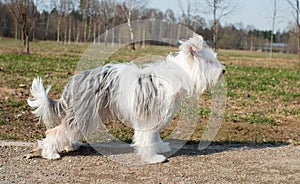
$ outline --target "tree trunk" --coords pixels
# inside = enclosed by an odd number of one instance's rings
[[[85,2],[85,5],[83,11],[82,9],[83,13],[83,41],[86,42],[87,40],[87,26],[88,28],[87,21],[87,16],[88,2],[87,0],[83,1]]]
[[[29,36],[27,33],[25,41],[25,52],[26,54],[30,54],[29,43]]]
[[[48,15],[47,16],[46,26],[45,37],[46,41],[48,38],[49,24],[50,20],[49,16],[50,18],[50,14]]]
[[[60,40],[60,23],[61,19],[60,15],[58,15],[57,28],[57,42],[61,41]]]
[[[80,24],[79,26],[78,21],[76,21],[76,43],[78,43],[80,38]]]
[[[112,42],[112,47],[114,47],[114,41],[115,37],[114,39],[115,35],[114,36],[115,32],[114,27],[112,29],[112,40],[111,44]]]
[[[92,29],[91,31],[92,23],[92,19],[93,18],[89,17],[89,21],[88,30],[88,37],[87,38],[89,42],[91,39],[91,33]]]
[[[190,1],[188,0],[187,5],[188,6],[187,9],[187,13],[186,28],[186,39],[188,39],[189,35],[188,34],[189,30],[188,32],[190,24],[190,14],[191,8]]]
[[[143,33],[142,38],[143,36],[142,41],[142,48],[145,48],[146,32],[146,23],[143,27]]]
[[[298,25],[298,59],[300,63],[300,25]]]
[[[105,30],[105,39],[104,37],[105,45],[105,49],[107,49],[107,38],[108,32],[106,27]]]
[[[252,53],[253,49],[253,35],[251,35],[251,41],[250,50]]]
[[[65,25],[64,30],[64,45],[66,45],[67,41],[67,32],[68,28],[67,30],[67,24],[68,22],[66,17],[64,15],[64,23],[65,23],[64,27]]]
[[[170,43],[169,45],[171,48],[172,44],[171,42],[173,41],[173,27],[171,22],[170,25],[170,30],[169,28],[170,32],[170,42],[169,40]]]
[[[272,21],[272,29],[271,38],[270,53],[270,58],[272,58],[273,54],[273,44],[274,38],[273,34],[275,30],[275,24],[277,16],[277,5],[278,7],[277,2],[278,1],[274,0],[273,3],[273,8],[272,12],[273,10]]]
[[[68,45],[72,44],[71,43],[71,36],[72,22],[72,17],[73,16],[69,15],[69,30],[68,41]]]
[[[96,29],[97,25],[96,24],[96,19],[92,19],[94,20],[93,23],[94,21],[93,28],[93,45],[97,44],[96,43]]]
[[[131,11],[129,11],[129,16],[128,14],[127,22],[129,29],[130,33],[131,45],[131,49],[134,50],[135,50],[134,35],[131,23],[131,19],[130,21],[131,17]]]
[[[217,25],[218,23],[216,15],[217,7],[217,0],[214,0],[213,7],[214,5],[213,10],[213,14],[214,18],[212,30],[213,34],[213,47],[216,52],[217,48]]]
[[[18,24],[16,19],[15,22],[15,39],[18,39]]]
[[[29,54],[29,36],[27,30],[27,22],[23,22],[22,27],[22,32],[23,48],[24,48],[23,53],[25,54]]]
[[[180,40],[181,29],[177,29],[176,32],[177,32],[177,36],[176,40]]]
[[[101,39],[100,41],[101,37],[100,34],[101,36],[101,22],[99,22],[98,25],[98,35],[97,36],[98,40],[98,44],[100,44],[100,43]]]
[[[86,35],[87,29],[87,23],[86,19],[84,19],[83,24],[84,24],[83,35],[84,40],[82,41],[86,42],[86,37],[87,33]]]
[[[273,54],[273,43],[274,37],[273,36],[273,32],[271,33],[271,37],[270,50],[270,58],[272,58]]]
[[[298,51],[298,60],[300,63],[300,30],[299,15],[299,0],[296,0],[296,18],[298,30],[298,40],[297,38],[298,45],[297,43]]]

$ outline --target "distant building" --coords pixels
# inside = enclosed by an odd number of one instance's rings
[[[284,43],[274,43],[272,44],[273,46],[273,52],[283,53],[287,53],[288,51],[288,45]],[[265,43],[264,46],[263,51],[266,52],[270,52],[271,49],[271,43]]]

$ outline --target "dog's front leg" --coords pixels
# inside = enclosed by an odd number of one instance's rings
[[[152,130],[135,130],[134,136],[133,139],[133,146],[136,148],[137,154],[141,156],[142,160],[143,160],[149,163],[155,163],[164,162],[166,159],[166,157],[157,153],[159,149],[159,146],[160,142],[158,142],[157,137],[157,132]]]

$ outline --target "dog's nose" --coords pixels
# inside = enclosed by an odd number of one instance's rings
[[[226,71],[224,68],[222,72],[224,75]]]

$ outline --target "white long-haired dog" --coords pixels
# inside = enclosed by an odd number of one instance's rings
[[[214,52],[205,45],[202,36],[195,34],[188,40],[181,42],[180,51],[175,55],[169,54],[165,61],[160,61],[140,67],[132,63],[110,64],[74,75],[68,82],[60,99],[55,101],[48,98],[49,87],[45,89],[41,78],[34,78],[31,90],[33,97],[28,99],[28,103],[31,107],[36,108],[33,114],[41,117],[48,129],[46,132],[46,138],[39,142],[39,146],[42,150],[42,157],[49,159],[55,159],[60,158],[59,152],[66,150],[68,151],[76,149],[75,144],[78,140],[89,135],[94,130],[103,122],[96,121],[98,117],[103,118],[108,112],[123,121],[130,122],[134,129],[133,144],[138,154],[145,161],[150,163],[163,162],[166,158],[161,154],[171,150],[168,143],[163,142],[159,135],[159,130],[171,120],[179,105],[181,98],[185,95],[201,95],[205,90],[214,85],[225,71],[225,67],[219,63]],[[52,129],[55,124],[61,123]]]

